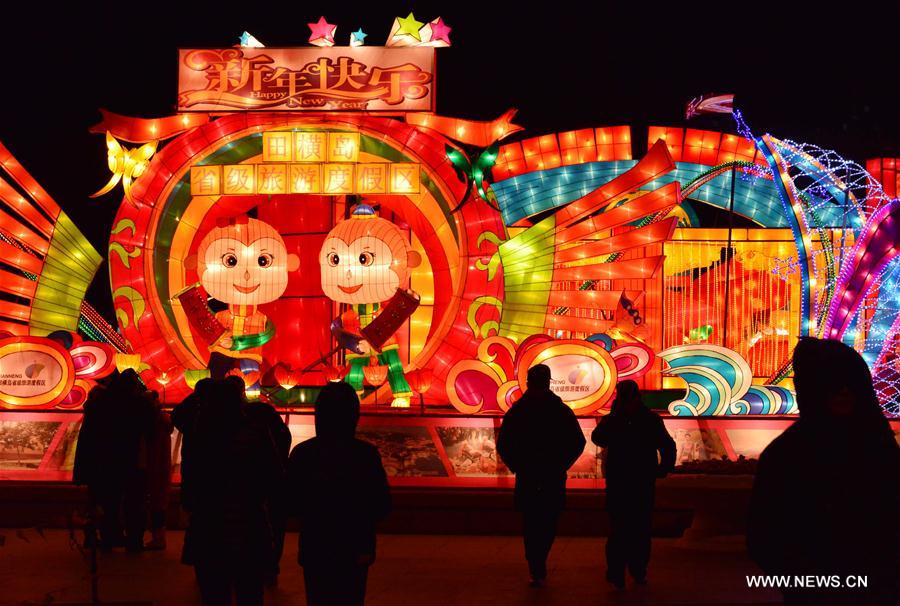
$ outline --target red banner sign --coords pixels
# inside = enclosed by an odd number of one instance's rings
[[[317,48],[269,48],[179,49],[179,88],[178,111],[311,111],[334,110],[398,111],[433,111],[434,48],[333,47]]]

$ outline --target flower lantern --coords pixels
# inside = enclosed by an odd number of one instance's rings
[[[237,376],[241,378],[245,385],[245,389],[249,388],[257,382],[259,378],[259,373],[255,371],[245,372],[238,368],[232,368],[225,376]]]
[[[186,369],[184,372],[185,384],[192,389],[196,389],[196,384],[202,379],[211,377],[208,369]]]
[[[420,395],[420,404],[424,409],[424,395],[430,388],[433,381],[433,370],[429,368],[422,368],[406,373],[407,379],[412,389]]]
[[[327,382],[340,382],[346,374],[348,369],[346,366],[336,366],[328,363],[324,368],[323,373]]]
[[[294,388],[299,382],[301,372],[291,370],[286,366],[282,364],[276,366],[274,373],[275,379],[284,390],[288,391]]]
[[[129,354],[123,353],[115,353],[115,365],[118,372],[122,373],[126,370],[131,369],[137,372],[141,364],[141,355],[138,353]]]
[[[377,357],[372,357],[368,366],[364,367],[363,372],[365,380],[367,383],[375,387],[379,387],[386,381],[388,373],[388,366],[384,365],[379,365]]]

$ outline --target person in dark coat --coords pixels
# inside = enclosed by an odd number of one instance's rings
[[[321,391],[315,403],[315,422],[316,436],[296,446],[290,454],[288,473],[290,511],[300,519],[300,539],[298,560],[304,571],[307,601],[310,606],[355,606],[364,604],[368,569],[376,557],[376,523],[390,512],[391,500],[385,471],[377,447],[355,438],[359,414],[359,399],[352,387],[345,382],[330,382]]]
[[[656,479],[664,477],[674,468],[676,448],[660,417],[643,405],[638,385],[630,379],[619,383],[610,414],[600,420],[591,437],[593,444],[605,449],[606,497],[610,523],[610,534],[606,544],[607,580],[619,588],[624,588],[626,566],[637,583],[645,584],[650,554],[652,517]]]
[[[182,477],[181,494],[181,502],[184,510],[189,511],[185,505],[192,498],[187,493],[183,479],[185,475],[190,475],[189,468],[194,460],[191,455],[196,425],[200,410],[208,400],[215,384],[214,380],[210,378],[205,378],[198,381],[194,387],[194,391],[190,394],[180,403],[174,407],[171,413],[171,419],[174,427],[179,431],[181,440],[180,459],[180,472]],[[189,515],[185,532],[182,551],[181,563],[188,565],[193,565],[191,558],[192,548],[191,550],[192,535],[190,521]],[[190,491],[190,484],[186,489]]]
[[[238,605],[260,605],[263,599],[263,578],[272,554],[272,537],[266,505],[278,484],[283,481],[283,471],[276,448],[263,425],[254,421],[245,403],[231,386],[222,381],[215,381],[208,399],[200,408],[191,438],[190,463],[183,471],[183,504],[191,515],[189,553],[185,553],[185,559],[194,564],[203,604],[208,606],[226,604],[235,596]]]
[[[258,423],[266,428],[270,438],[274,444],[282,465],[286,469],[292,441],[292,437],[289,429],[283,418],[270,403],[259,401],[248,402],[248,414]],[[271,501],[267,504],[273,535],[274,546],[273,560],[266,574],[266,584],[271,586],[277,584],[277,579],[280,572],[280,562],[283,552],[288,513],[287,504],[286,485],[282,484],[274,491]]]
[[[124,545],[130,552],[143,550],[143,535],[146,527],[147,465],[147,445],[152,433],[154,407],[136,372],[130,369],[113,378],[108,387],[96,387],[90,394],[84,408],[84,416],[76,449],[73,477],[75,484],[87,485],[93,509],[99,513],[100,548],[106,550]],[[123,534],[121,519],[125,521]]]
[[[900,449],[879,405],[868,366],[858,352],[838,341],[802,338],[792,354],[799,419],[771,443],[760,456],[750,506],[747,540],[750,556],[768,575],[836,576],[842,584],[848,575],[867,576],[867,588],[783,588],[785,603],[804,604],[895,604],[900,591],[897,571],[900,567],[900,527],[895,520],[900,507]]]
[[[526,392],[504,416],[497,440],[497,452],[509,469],[517,475],[514,495],[516,509],[523,512],[523,535],[525,551],[533,586],[541,586],[546,580],[546,561],[555,538],[558,519],[565,505],[567,471],[582,453],[586,442],[583,432],[572,409],[550,390],[551,373],[548,366],[540,364],[528,369]]]
[[[167,545],[166,534],[166,516],[168,508],[171,485],[172,464],[171,459],[173,426],[170,415],[163,407],[163,403],[159,400],[158,392],[149,392],[155,408],[152,429],[147,453],[148,494],[152,539],[144,548],[154,550],[165,550]]]
[[[181,460],[183,464],[185,454],[189,449],[190,436],[194,427],[201,407],[208,397],[214,382],[212,378],[205,378],[198,381],[194,387],[194,391],[186,397],[177,405],[173,409],[171,413],[171,419],[174,426],[181,434],[182,438],[181,447]]]

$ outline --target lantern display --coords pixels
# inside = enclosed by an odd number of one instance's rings
[[[137,372],[141,365],[141,354],[137,353],[132,354],[120,353],[115,353],[115,362],[116,370],[121,373],[129,369],[133,370]]]
[[[407,380],[413,390],[419,394],[421,407],[424,409],[424,395],[431,387],[433,380],[433,371],[429,368],[420,368],[406,373]]]
[[[339,223],[329,233],[320,251],[321,279],[323,292],[332,300],[350,306],[332,324],[332,333],[345,350],[350,369],[346,380],[358,393],[362,393],[364,376],[369,384],[379,385],[388,378],[394,399],[408,399],[412,391],[404,375],[397,341],[393,333],[411,314],[417,303],[417,296],[404,288],[409,278],[409,270],[420,263],[419,255],[410,249],[404,236],[396,225],[376,215],[371,205],[361,204],[354,209],[350,218]],[[381,371],[376,372],[367,364],[370,358],[384,366],[386,377],[376,382],[372,379],[381,376]]]
[[[244,371],[258,375],[262,358],[262,346],[275,335],[275,325],[257,308],[261,304],[278,299],[285,291],[288,281],[288,272],[296,270],[299,263],[297,256],[288,253],[282,237],[271,225],[244,215],[228,220],[223,220],[201,240],[196,257],[199,284],[213,299],[228,304],[228,309],[214,314],[219,326],[218,335],[208,346],[210,353],[209,368],[213,378],[221,378],[237,367]],[[197,324],[207,318],[207,314],[201,312],[192,316]]]
[[[184,376],[185,382],[190,389],[195,389],[198,382],[203,379],[208,378],[210,375],[208,369],[186,369],[184,372]]]
[[[363,366],[362,370],[364,377],[366,383],[375,387],[379,387],[387,380],[389,372],[389,367],[387,366],[378,364],[378,358],[373,356],[370,360],[368,365]]]

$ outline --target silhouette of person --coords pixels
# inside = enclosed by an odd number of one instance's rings
[[[147,445],[147,476],[152,540],[145,545],[145,549],[163,550],[167,547],[166,532],[166,515],[169,503],[172,468],[171,458],[173,425],[169,413],[164,410],[162,401],[160,402],[158,392],[153,391],[151,399],[155,407],[150,438]]]
[[[558,519],[565,505],[567,471],[583,452],[586,440],[574,413],[550,388],[551,373],[548,366],[539,363],[528,370],[526,391],[504,416],[497,440],[497,452],[508,468],[516,474],[515,495],[515,508],[523,513],[523,535],[526,559],[528,563],[532,586],[542,586],[547,576],[546,561],[555,538]]]
[[[783,589],[785,604],[895,604],[900,591],[897,574],[900,563],[900,530],[895,517],[900,507],[900,449],[879,406],[867,364],[856,351],[838,341],[802,338],[793,352],[794,380],[800,418],[779,436],[760,455],[749,512],[747,540],[750,556],[768,575],[838,575],[842,583],[847,575],[867,575],[867,589],[807,588]]]
[[[204,378],[197,382],[192,393],[187,396],[183,401],[173,408],[171,415],[173,425],[181,433],[181,444],[180,471],[183,478],[191,473],[189,469],[194,460],[191,455],[197,419],[200,411],[212,393],[215,382],[212,378]],[[187,565],[194,565],[190,558],[192,551],[191,547],[192,535],[190,522],[189,518],[184,537],[181,562]],[[190,489],[190,483],[186,487],[182,480],[181,493],[181,499],[183,507],[187,512],[186,502],[190,501],[190,497],[187,493]]]
[[[646,408],[643,404],[638,386],[633,380],[624,380],[617,385],[616,396],[609,415],[601,419],[591,435],[592,442],[605,450],[606,499],[610,522],[610,533],[606,544],[607,580],[620,589],[625,586],[625,567],[638,584],[645,584],[650,554],[652,517],[656,479],[663,477],[674,468],[676,449],[674,441],[667,431],[660,416]]]
[[[75,484],[87,484],[92,505],[100,511],[99,528],[101,549],[107,550],[124,545],[130,552],[143,550],[143,536],[146,524],[147,456],[147,443],[150,438],[155,410],[136,372],[130,369],[112,378],[108,387],[96,387],[90,394],[84,408],[84,417],[76,449],[73,477]],[[124,536],[121,520],[123,516],[125,521]]]
[[[255,421],[234,386],[225,381],[214,381],[207,401],[200,408],[191,441],[191,463],[183,471],[183,504],[191,514],[189,550],[186,559],[194,564],[204,606],[230,604],[234,595],[238,605],[260,605],[263,600],[263,578],[273,554],[272,536],[266,505],[283,477],[280,458],[265,426]]]
[[[290,511],[299,518],[300,532],[299,563],[303,567],[307,601],[310,606],[350,606],[364,604],[368,569],[375,559],[376,547],[375,524],[390,512],[391,500],[386,476],[377,447],[354,437],[360,413],[358,396],[349,384],[342,382],[330,382],[323,388],[315,402],[315,422],[316,436],[297,445],[291,453],[288,466]]]
[[[272,405],[258,400],[249,402],[247,406],[248,413],[254,422],[266,428],[270,439],[275,445],[282,467],[286,469],[292,440],[290,431],[284,420]],[[270,586],[276,585],[278,576],[280,572],[280,562],[283,552],[287,519],[286,484],[280,484],[273,493],[270,500],[267,504],[267,509],[273,534],[274,548],[272,561],[266,573],[266,584]],[[244,383],[240,377],[231,376],[225,380],[235,380],[240,381],[240,388],[243,395]]]

